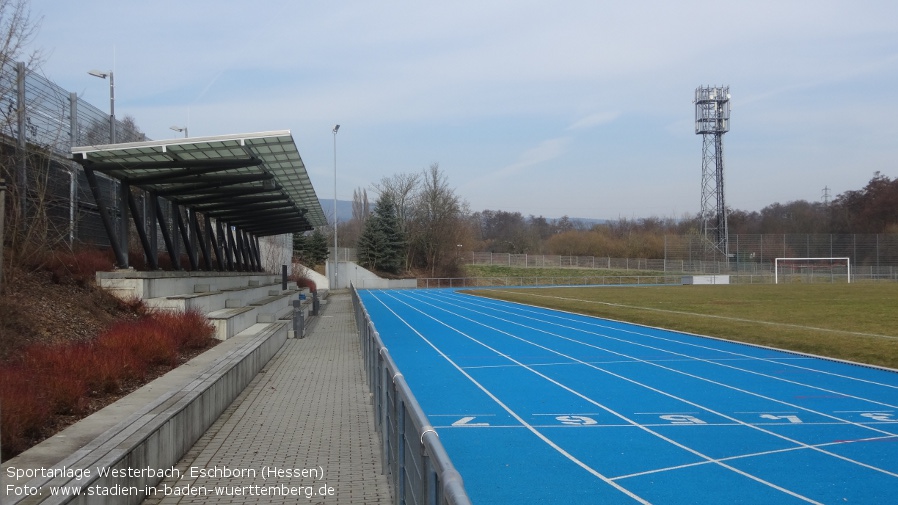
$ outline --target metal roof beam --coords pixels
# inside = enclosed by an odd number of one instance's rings
[[[267,203],[274,204],[289,204],[288,200],[284,199],[273,199],[270,197],[245,197],[241,198],[235,198],[226,202],[221,203],[203,204],[194,206],[198,212],[209,212],[228,211],[258,204],[263,204]]]
[[[154,184],[164,180],[167,183],[174,183],[178,179],[190,177],[196,177],[211,173],[227,171],[232,169],[226,167],[209,167],[205,168],[195,168],[176,170],[160,174],[156,174],[124,178],[123,179],[135,186],[148,185]]]
[[[281,202],[268,205],[249,205],[238,208],[216,211],[208,211],[201,207],[196,207],[197,211],[214,218],[223,220],[227,220],[235,216],[237,217],[249,215],[256,215],[267,212],[275,212],[281,209],[291,210],[295,213],[304,214],[303,210],[296,211],[294,206],[289,202]]]
[[[236,185],[269,180],[274,179],[271,174],[252,174],[248,175],[221,176],[217,178],[210,178],[208,181],[194,184],[184,184],[173,188],[161,189],[156,189],[158,195],[166,197],[188,194],[207,193],[209,190],[222,188]],[[165,184],[161,180],[160,184]]]
[[[248,227],[243,229],[257,236],[265,236],[289,234],[296,233],[300,233],[314,229],[314,227],[307,223],[303,224],[296,223],[298,224],[289,227],[285,225],[274,227],[266,227],[256,228]]]
[[[93,170],[106,173],[121,170],[170,169],[187,168],[209,168],[214,167],[224,169],[242,168],[263,165],[263,160],[255,157],[247,158],[234,158],[187,160],[149,161],[137,161],[133,162],[123,161],[112,162],[92,161],[83,158],[83,154],[77,153],[73,158],[83,166],[90,166]]]
[[[273,189],[265,188],[249,188],[238,190],[223,191],[217,194],[193,198],[171,198],[172,201],[175,201],[182,205],[193,206],[208,203],[217,203],[231,201],[237,197],[257,194],[272,193],[281,189],[277,187]],[[272,195],[268,200],[275,201],[288,200],[279,191],[277,195]]]
[[[279,213],[281,214],[270,214],[262,216],[249,216],[241,218],[234,218],[227,221],[231,225],[240,227],[249,223],[268,224],[274,225],[286,222],[299,221],[306,221],[305,217],[298,216],[295,214]]]

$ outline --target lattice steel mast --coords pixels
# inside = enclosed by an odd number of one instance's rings
[[[698,87],[695,92],[695,120],[696,134],[703,135],[702,158],[701,225],[708,249],[712,252],[723,254],[728,259],[727,209],[725,205],[723,135],[729,130],[730,110],[730,101],[729,86],[724,87]]]

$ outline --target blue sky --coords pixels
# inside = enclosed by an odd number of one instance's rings
[[[694,90],[701,85],[729,85],[732,96],[731,130],[725,137],[727,203],[734,208],[754,211],[774,202],[822,199],[824,186],[834,195],[864,186],[876,171],[898,178],[898,4],[894,1],[631,1],[367,1],[317,2],[293,0],[229,1],[31,0],[32,15],[43,19],[33,46],[45,51],[44,75],[107,111],[109,86],[86,72],[91,69],[115,69],[117,116],[132,115],[151,139],[178,137],[169,127],[189,125],[190,136],[290,129],[317,191],[322,198],[333,198],[333,124],[342,124],[337,137],[338,199],[351,199],[353,190],[397,173],[420,171],[436,161],[472,210],[497,209],[551,217],[617,218],[678,217],[700,210],[701,137],[694,134]]]

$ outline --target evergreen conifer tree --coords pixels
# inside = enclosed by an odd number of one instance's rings
[[[379,197],[359,239],[357,246],[359,260],[362,266],[374,270],[396,274],[400,273],[403,263],[403,255],[405,244],[405,238],[397,212],[395,203],[389,194],[384,194]]]

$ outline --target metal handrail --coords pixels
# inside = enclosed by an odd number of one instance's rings
[[[351,286],[352,299],[369,388],[373,395],[377,430],[381,435],[384,472],[388,472],[394,492],[394,499],[397,504],[454,505],[470,505],[470,500],[464,488],[463,479],[452,463],[435,430],[428,420],[407,383],[390,355],[361,300],[355,286]]]

